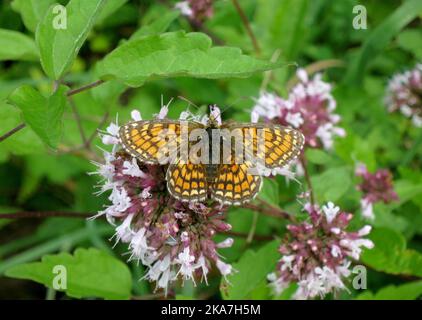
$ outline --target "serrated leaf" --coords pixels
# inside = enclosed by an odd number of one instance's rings
[[[116,78],[130,86],[137,87],[143,85],[146,81],[160,78],[181,77],[207,78],[211,79],[237,77],[246,77],[254,73],[281,67],[282,63],[272,63],[256,59],[242,54],[241,49],[228,47],[212,47],[211,39],[203,33],[186,33],[181,31],[148,36],[142,38],[128,41],[106,56],[97,66],[97,73],[101,79],[111,79]]]
[[[229,284],[227,284],[223,278],[220,288],[222,295],[224,299],[246,299],[251,292],[255,289],[266,279],[267,275],[273,271],[280,256],[277,249],[280,242],[275,240],[267,244],[256,251],[249,250],[245,252],[238,262],[233,265],[233,268],[238,271],[232,275],[227,277]]]
[[[34,88],[25,85],[15,90],[9,98],[10,102],[19,108],[22,112],[25,123],[29,125],[38,136],[50,147],[55,148],[60,140],[62,133],[62,119],[66,102],[66,98],[65,93],[68,87],[60,86],[50,97],[45,97]]]
[[[43,257],[41,262],[29,263],[18,265],[8,269],[5,273],[8,277],[33,280],[50,288],[53,288],[54,277],[58,275],[53,272],[54,267],[60,265],[65,267],[67,275],[67,288],[64,290],[68,296],[77,298],[98,297],[108,299],[127,299],[130,297],[132,281],[130,272],[128,268],[124,263],[102,251],[92,248],[88,249],[78,248],[73,255],[66,253],[62,253],[54,255],[47,255]]]
[[[38,50],[33,39],[19,32],[4,29],[0,29],[0,61],[5,60],[23,60],[38,61]]]
[[[20,13],[21,16],[26,28],[32,32],[35,32],[37,26],[39,22],[44,16],[51,5],[57,1],[55,0],[14,0],[11,4],[12,8],[16,11]]]
[[[56,28],[58,19],[63,11],[54,12],[54,8],[58,5],[53,5],[48,9],[47,13],[39,25],[36,32],[36,42],[40,50],[41,62],[44,70],[49,77],[56,80],[60,79],[69,69],[72,65],[80,49],[85,41],[99,14],[107,0],[71,0],[65,8],[66,24],[64,29]]]
[[[402,285],[396,286],[393,285],[385,287],[381,289],[375,294],[371,292],[365,292],[361,294],[356,297],[357,300],[413,300],[417,298],[422,295],[422,281],[416,281],[418,282],[407,283]]]
[[[390,229],[382,228],[376,228],[371,233],[369,237],[373,241],[375,245],[373,249],[364,251],[361,257],[362,262],[374,269],[378,271],[394,274],[422,276],[422,254],[412,249],[406,249],[406,241],[402,235]]]

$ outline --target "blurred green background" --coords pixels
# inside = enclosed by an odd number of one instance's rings
[[[345,211],[358,212],[359,196],[353,171],[356,161],[364,162],[371,171],[385,167],[391,170],[400,201],[392,205],[377,205],[375,225],[387,237],[396,239],[418,254],[414,267],[420,272],[406,272],[383,270],[369,270],[368,287],[373,293],[392,285],[403,285],[422,276],[422,173],[421,169],[422,147],[416,143],[421,140],[421,130],[413,127],[399,114],[389,114],[383,103],[387,81],[393,74],[413,67],[422,57],[421,13],[417,1],[377,0],[360,1],[354,0],[241,0],[241,4],[249,20],[261,48],[259,57],[268,60],[279,50],[279,59],[302,67],[321,62],[325,80],[333,84],[342,126],[347,132],[347,138],[337,140],[333,151],[310,155],[311,171],[319,189],[336,182],[347,186],[337,201]],[[25,128],[0,144],[0,213],[27,212],[73,212],[94,214],[107,202],[106,196],[92,196],[98,178],[86,173],[96,170],[90,161],[99,159],[99,138],[95,135],[98,128],[104,129],[117,115],[120,123],[127,121],[133,108],[140,110],[144,119],[150,118],[159,111],[162,97],[166,103],[171,97],[183,96],[198,105],[217,104],[223,107],[231,106],[225,113],[225,119],[248,120],[265,75],[258,73],[248,78],[213,80],[185,78],[173,78],[151,81],[139,88],[129,88],[113,81],[72,97],[86,137],[95,137],[88,148],[80,148],[83,142],[71,104],[65,108],[63,135],[56,150],[47,147],[30,128]],[[50,217],[44,218],[0,219],[0,299],[24,299],[65,298],[64,294],[52,292],[36,282],[5,277],[4,272],[13,266],[39,260],[47,253],[71,252],[76,248],[95,247],[124,262],[126,249],[122,244],[113,249],[109,239],[114,231],[103,219],[88,221],[83,218]],[[116,7],[96,22],[73,65],[62,80],[73,89],[97,80],[94,70],[96,63],[139,30],[144,30],[174,10],[172,1],[112,0]],[[22,122],[19,109],[7,103],[7,97],[22,84],[31,85],[43,93],[51,92],[52,81],[45,75],[37,57],[28,49],[28,54],[17,56],[13,53],[22,51],[0,34],[0,136]],[[182,16],[175,16],[161,26],[161,31],[207,31],[225,45],[240,48],[249,55],[256,55],[250,39],[231,1],[215,0],[214,15],[203,23],[199,30]],[[29,12],[32,0],[3,0],[0,4],[0,29],[13,30],[34,38],[37,15]],[[270,202],[292,212],[300,212],[299,204],[293,200],[302,187],[294,184],[286,185],[283,178],[265,183],[263,194]],[[199,298],[219,298],[219,277],[211,277],[210,287],[186,285],[177,292],[181,296]],[[294,76],[296,69],[293,65],[274,70],[267,89],[286,95],[288,81]],[[132,262],[129,266],[131,279],[131,296],[143,296],[152,294],[154,286],[139,280],[144,270]],[[248,232],[253,219],[253,212],[233,207],[228,215],[235,232]],[[262,235],[283,234],[285,228],[277,219],[261,216],[258,221],[256,233]],[[259,248],[263,242],[246,244],[244,238],[235,238],[235,246],[222,252],[230,262],[236,262],[248,248]],[[360,4],[367,8],[367,30],[356,30],[351,26],[354,18],[353,7]],[[188,104],[176,98],[170,106],[169,118],[176,117]],[[251,298],[268,298],[268,288],[262,282],[251,294]],[[331,169],[333,180],[316,179]],[[397,251],[385,259],[400,260],[402,252]],[[345,299],[354,299],[359,293],[344,294]],[[403,298],[399,290],[393,291],[392,298]],[[381,242],[379,255],[385,254],[383,247]],[[321,195],[320,202],[330,200]],[[411,158],[403,164],[404,155]],[[324,63],[336,67],[323,68]]]

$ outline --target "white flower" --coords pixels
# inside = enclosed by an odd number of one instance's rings
[[[295,259],[295,255],[287,255],[282,257],[281,260],[283,263],[281,267],[281,271],[285,271],[287,269],[292,270],[292,263]]]
[[[298,286],[299,286],[298,290],[294,294],[293,298],[297,300],[304,300],[318,296],[324,296],[326,292],[324,285],[320,278],[317,276],[312,272],[308,274],[306,278],[298,282]]]
[[[168,113],[168,105],[163,105],[165,106],[162,106],[159,113],[156,117],[158,119],[162,119],[166,118],[166,117]]]
[[[195,271],[195,267],[197,267],[192,263],[196,260],[194,256],[190,254],[190,249],[187,245],[182,252],[180,252],[176,260],[175,261],[180,264],[180,268],[178,273],[182,274],[184,280],[192,279],[192,280],[195,284],[193,273]]]
[[[362,251],[361,247],[365,247],[369,249],[373,249],[374,245],[372,241],[367,239],[358,239],[354,240],[346,239],[342,239],[339,244],[350,251],[348,253],[353,259],[358,260],[360,256]]]
[[[113,203],[113,205],[109,207],[108,213],[112,215],[114,215],[118,213],[121,213],[128,209],[131,205],[131,200],[127,193],[125,189],[118,186],[115,186],[112,190],[112,192],[109,197],[108,199]]]
[[[339,247],[336,245],[332,245],[331,250],[331,255],[336,258],[337,256],[338,258],[341,254],[341,250],[340,247]]]
[[[132,110],[131,114],[131,118],[135,121],[141,121],[142,119],[141,113],[137,110]]]
[[[229,238],[225,239],[225,240],[221,242],[216,245],[218,249],[219,248],[228,248],[232,246],[234,241],[233,238]]]
[[[327,292],[333,291],[331,290],[335,289],[345,289],[345,286],[340,277],[335,271],[330,268],[326,266],[325,265],[322,269],[318,267],[314,270],[316,275],[317,275],[323,284],[324,287]]]
[[[103,144],[110,145],[115,145],[119,143],[120,141],[119,137],[118,139],[119,133],[119,127],[117,124],[113,123],[111,123],[107,128],[106,130],[106,134],[102,135],[102,140]]]
[[[150,250],[154,250],[155,249],[149,246],[148,246],[147,242],[146,229],[144,228],[140,228],[133,237],[131,241],[129,246],[132,251],[132,257],[136,258],[141,260],[143,264],[148,265],[146,257],[148,254]]]
[[[202,253],[198,259],[196,266],[195,264],[195,269],[200,268],[201,268],[202,272],[202,276],[205,281],[205,282],[208,286],[207,275],[209,271],[206,261],[206,260]]]
[[[272,289],[273,293],[277,296],[281,294],[290,284],[289,282],[285,282],[281,277],[276,277],[278,276],[274,273],[270,273],[272,274],[268,274],[267,277],[268,281],[270,281],[269,285]]]
[[[229,264],[225,263],[219,259],[218,259],[216,263],[216,265],[222,275],[225,279],[227,281],[228,281],[227,278],[228,275],[232,274],[233,270],[232,266]]]
[[[180,11],[182,15],[190,17],[193,16],[193,11],[190,6],[188,1],[183,1],[176,3],[175,8],[179,10],[181,10]]]
[[[129,175],[133,177],[138,177],[145,178],[146,176],[146,174],[142,171],[140,169],[137,162],[136,158],[132,158],[131,162],[127,161],[124,161],[123,166],[123,171],[122,169],[123,174]]]
[[[328,223],[331,223],[335,218],[340,210],[341,209],[337,206],[335,206],[332,202],[328,202],[326,206],[325,204],[322,208],[323,211],[326,216]]]
[[[364,198],[360,200],[361,208],[363,217],[369,220],[374,220],[375,218],[375,216],[373,210],[373,204],[366,199]]]
[[[251,122],[257,122],[260,116],[270,119],[276,118],[280,116],[280,99],[275,95],[264,91],[256,101],[256,105],[253,108],[251,116]]]
[[[304,123],[304,119],[302,118],[301,114],[297,112],[298,113],[292,113],[288,112],[286,116],[286,121],[292,125],[293,127],[298,128]]]
[[[134,234],[134,233],[131,229],[131,223],[134,216],[134,214],[129,214],[123,221],[116,229],[116,244],[120,241],[124,242],[125,243],[130,242]]]

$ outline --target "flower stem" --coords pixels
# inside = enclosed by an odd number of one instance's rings
[[[408,166],[415,156],[420,149],[420,147],[422,144],[422,130],[421,130],[419,135],[416,139],[411,149],[407,151],[402,160],[400,165],[403,166]]]
[[[251,40],[255,51],[257,55],[260,55],[261,51],[259,44],[252,30],[251,26],[247,17],[245,13],[239,3],[238,0],[232,0],[233,3],[242,21]]]
[[[92,83],[82,86],[82,87],[71,90],[68,91],[67,94],[68,97],[71,96],[75,95],[81,92],[91,89],[100,85],[104,83],[106,81],[102,80],[99,80]]]
[[[0,142],[8,138],[25,127],[26,125],[27,124],[23,123],[19,125],[8,132],[1,136],[0,137]]]

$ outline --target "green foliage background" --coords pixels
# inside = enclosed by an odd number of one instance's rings
[[[394,186],[401,200],[397,203],[376,205],[372,237],[376,248],[364,253],[362,261],[368,268],[368,290],[345,292],[341,299],[417,299],[422,293],[422,161],[422,131],[411,126],[407,120],[398,114],[388,114],[383,103],[386,83],[393,74],[412,67],[422,59],[422,1],[292,0],[240,0],[262,49],[258,57],[231,0],[215,0],[215,15],[198,31],[174,10],[172,1],[88,0],[57,1],[68,8],[68,29],[63,32],[51,27],[53,0],[7,0],[0,3],[0,136],[24,122],[26,127],[0,143],[0,215],[16,212],[57,212],[96,213],[106,201],[106,197],[92,196],[96,178],[86,174],[95,169],[89,160],[98,157],[96,129],[103,129],[118,113],[120,124],[128,120],[131,109],[139,109],[146,120],[159,111],[161,94],[167,102],[171,97],[183,96],[199,105],[215,104],[232,107],[225,112],[225,118],[248,121],[254,97],[258,95],[266,70],[274,69],[268,89],[285,93],[295,71],[292,62],[304,68],[312,63],[341,60],[343,66],[324,70],[324,78],[335,85],[334,93],[347,137],[337,140],[333,151],[308,150],[307,156],[318,202],[333,201],[346,211],[355,212],[354,227],[364,225],[359,213],[359,196],[353,171],[356,160],[365,163],[371,171],[381,168],[389,168],[394,176]],[[0,219],[0,298],[90,298],[125,299],[150,296],[155,288],[141,279],[143,268],[133,263],[125,264],[125,246],[111,247],[112,228],[103,220],[88,221],[80,218],[50,217],[51,218]],[[234,247],[221,251],[239,272],[230,279],[232,286],[220,288],[220,277],[211,277],[210,286],[186,284],[176,289],[176,298],[272,299],[265,279],[279,257],[276,249],[279,241],[247,243],[243,237],[236,237]],[[296,184],[287,185],[282,178],[265,182],[261,196],[275,206],[300,215],[300,205],[293,199],[302,189]],[[66,263],[74,276],[65,293],[57,293],[50,289],[52,279],[51,266]],[[228,219],[236,232],[247,234],[256,216],[248,209],[231,208]],[[274,218],[258,215],[256,234],[263,236],[277,235],[282,239],[285,225]],[[368,30],[356,30],[352,28],[353,7],[359,3],[367,8]],[[171,105],[169,117],[177,117],[187,103],[176,99]],[[108,80],[104,84],[74,95],[71,90],[99,80]],[[227,47],[221,48],[204,33],[206,29]],[[281,53],[277,62],[269,62],[277,49]],[[90,148],[80,147],[92,137]],[[278,299],[288,299],[291,293],[286,292]],[[85,137],[81,136],[78,117]]]

